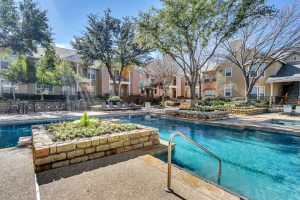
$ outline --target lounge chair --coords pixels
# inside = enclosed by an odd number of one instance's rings
[[[125,105],[120,102],[117,102],[118,109],[123,110],[128,110],[131,109],[127,106],[128,107],[125,106],[123,106]],[[127,105],[128,105],[128,104],[127,103]]]
[[[296,106],[295,113],[295,115],[300,115],[300,106]]]
[[[109,108],[110,110],[114,110],[118,109],[118,107],[113,105],[113,102],[108,102]]]
[[[292,112],[292,106],[290,105],[284,105],[283,108],[283,114],[291,114]]]
[[[130,102],[130,106],[133,110],[140,109],[141,109],[141,106],[137,105],[133,102]]]
[[[100,110],[109,110],[109,108],[106,103],[107,102],[101,102],[101,106]]]

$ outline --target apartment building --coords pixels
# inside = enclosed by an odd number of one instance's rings
[[[159,97],[163,95],[162,87],[158,84],[155,81],[151,76],[146,73],[141,68],[140,73],[140,78],[141,92],[140,90],[141,95],[143,95],[147,97]],[[186,97],[190,95],[188,86],[186,86],[185,79],[183,76],[179,75],[178,76],[174,76],[170,84],[166,90],[166,96],[172,98],[170,99],[174,99],[180,97]]]
[[[98,95],[114,95],[113,82],[106,68],[99,68],[99,63],[95,62],[91,65],[87,65],[83,63],[75,50],[57,47],[54,47],[57,55],[59,59],[69,61],[73,69],[76,73],[82,77],[76,84],[74,87],[70,88],[65,87],[49,86],[43,93],[50,94],[60,94],[69,93],[74,94],[82,92],[88,93],[93,96]],[[140,72],[134,68],[125,71],[122,75],[121,88],[120,92],[122,96],[136,95],[140,94],[140,88],[139,84],[140,80]],[[40,93],[40,86],[36,84],[20,84],[15,87],[16,93],[27,93],[36,94]],[[12,93],[11,85],[4,78],[0,78],[0,83],[1,93]],[[31,56],[38,61],[45,52],[44,48],[39,48],[37,52]],[[9,62],[4,60],[0,60],[0,70],[4,70],[8,68]],[[14,59],[18,59],[15,56]]]
[[[286,100],[293,100],[294,103],[299,103],[300,94],[300,89],[299,85],[300,79],[300,56],[299,52],[295,52],[287,56],[282,60],[274,63],[269,67],[259,79],[253,88],[251,94],[251,98],[267,97],[271,97],[272,103],[279,104],[283,104],[289,102]],[[204,80],[202,84],[202,92],[203,96],[237,97],[241,97],[245,96],[245,83],[242,72],[240,69],[228,60],[224,60],[222,63],[216,66],[211,70],[203,72]],[[254,69],[251,73],[251,77],[256,77],[261,71],[261,68],[256,73]]]

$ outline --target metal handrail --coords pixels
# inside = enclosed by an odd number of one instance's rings
[[[175,136],[178,135],[182,136],[182,137],[190,142],[200,149],[207,153],[208,154],[212,157],[218,160],[218,182],[220,182],[221,172],[222,165],[221,160],[220,158],[208,150],[204,147],[200,145],[188,137],[184,134],[178,131],[172,133],[169,139],[168,146],[168,167],[167,182],[167,186],[166,190],[167,192],[171,192],[173,191],[171,188],[171,165],[172,159],[171,161],[172,149],[172,141]]]

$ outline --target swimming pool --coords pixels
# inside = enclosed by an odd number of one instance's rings
[[[177,130],[182,132],[217,155],[222,159],[222,173],[220,185],[232,191],[242,195],[250,199],[266,200],[283,199],[295,200],[300,198],[300,137],[281,134],[274,134],[261,131],[243,131],[239,129],[233,129],[189,122],[164,118],[147,118],[139,116],[137,117],[123,118],[123,120],[142,124],[159,128],[160,137],[167,141],[172,131]],[[217,184],[217,161],[210,157],[182,138],[177,136],[174,140],[176,147],[172,159],[175,164],[197,175]],[[162,160],[167,161],[167,154],[163,154],[158,156]]]
[[[285,199],[291,200],[300,198],[300,137],[281,134],[274,134],[261,131],[257,131],[234,129],[214,126],[198,123],[169,119],[163,117],[135,116],[118,117],[124,121],[137,123],[158,128],[162,139],[167,140],[172,132],[177,130],[182,132],[217,155],[222,159],[222,173],[220,185],[232,191],[252,199],[262,200]],[[182,138],[177,136],[174,140],[176,147],[173,154],[173,163],[195,174],[212,182],[217,183],[217,161],[213,159]],[[17,143],[19,136],[31,135],[31,124],[24,124],[22,125],[0,126],[0,148],[4,146],[11,146]],[[168,154],[160,154],[159,158],[166,161]],[[50,123],[50,121],[41,123]]]
[[[269,123],[277,125],[293,126],[300,126],[300,121],[290,120],[283,120],[277,119],[273,119],[266,122]]]

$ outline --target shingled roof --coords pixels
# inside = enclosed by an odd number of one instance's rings
[[[300,74],[300,65],[293,65],[286,63],[288,64],[284,64],[275,76],[271,76],[274,77],[288,77],[292,76],[296,74]]]

